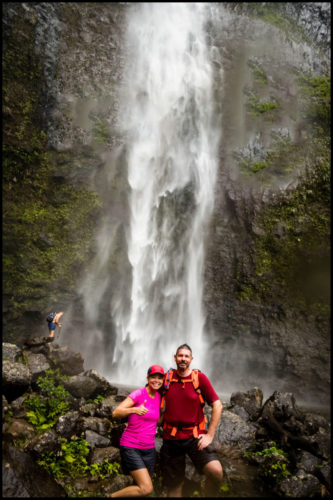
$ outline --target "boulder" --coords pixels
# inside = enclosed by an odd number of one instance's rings
[[[276,490],[279,495],[286,497],[294,497],[292,498],[303,497],[307,498],[312,497],[322,497],[322,487],[320,481],[313,475],[301,472],[296,475],[285,479],[278,483]]]
[[[32,377],[32,382],[36,382],[39,376],[44,376],[46,370],[50,369],[50,365],[45,355],[41,353],[34,353],[27,351],[23,351],[27,359],[27,364],[30,370]]]
[[[267,418],[267,412],[270,416],[272,410],[273,416],[279,421],[284,421],[288,419],[293,416],[300,417],[300,410],[296,406],[295,396],[291,393],[284,393],[276,391],[268,398],[263,406],[261,414],[263,418]]]
[[[30,371],[28,367],[22,363],[5,360],[3,363],[3,392],[8,402],[10,402],[25,393],[29,387],[31,382],[32,376]]]
[[[17,361],[21,354],[22,354],[22,350],[17,346],[15,344],[7,343],[2,343],[2,347],[3,351],[2,354],[2,359],[4,360],[8,360],[13,362]]]
[[[114,478],[107,489],[107,495],[114,492],[124,488],[133,484],[133,478],[130,476],[121,474]]]
[[[87,399],[92,398],[98,395],[98,384],[93,378],[82,375],[74,375],[69,378],[69,380],[64,381],[63,385],[70,394],[76,398],[82,398]]]
[[[12,441],[19,439],[21,440],[30,439],[34,437],[36,433],[34,427],[25,420],[21,419],[12,419],[7,426],[3,428],[3,433],[4,439],[8,439]]]
[[[93,417],[82,417],[78,423],[79,429],[80,432],[84,432],[87,430],[91,430],[101,435],[102,436],[107,436],[110,428],[110,423],[107,419],[103,418]]]
[[[230,411],[233,411],[233,407],[240,407],[245,409],[248,414],[250,419],[254,420],[258,417],[260,410],[262,406],[263,396],[263,392],[257,387],[256,387],[246,392],[235,392],[231,394],[230,400],[231,406]]]
[[[110,396],[105,399],[105,400],[101,401],[97,409],[96,410],[96,414],[97,416],[112,419],[112,413],[119,403],[115,401],[115,396]]]
[[[110,439],[107,438],[91,430],[87,429],[85,432],[85,439],[89,444],[92,450],[93,448],[100,447],[98,448],[108,447],[110,444]]]
[[[120,462],[121,460],[119,448],[118,448],[111,446],[107,446],[109,447],[99,448],[95,448],[91,456],[91,463],[95,463],[100,464],[107,460],[110,462]]]
[[[215,436],[215,440],[219,443],[225,445],[231,445],[244,450],[249,447],[250,447],[253,442],[255,437],[256,427],[253,425],[243,420],[240,416],[233,413],[231,411],[225,410],[222,414]]]
[[[118,391],[118,389],[110,384],[107,379],[100,375],[96,370],[91,369],[89,370],[84,372],[83,375],[92,378],[96,383],[97,381],[98,394],[105,396],[116,395]]]
[[[28,450],[34,454],[39,456],[43,453],[47,453],[53,451],[57,448],[58,444],[58,436],[53,429],[50,429],[32,439],[28,446]]]
[[[84,361],[80,353],[76,353],[72,351],[66,346],[61,347],[56,345],[50,345],[50,353],[48,357],[52,364],[54,368],[59,368],[65,374],[71,376],[81,374],[84,370]]]
[[[17,418],[21,418],[25,416],[27,410],[25,410],[24,405],[24,403],[28,396],[21,396],[14,400],[10,403],[10,408],[13,412],[13,416]]]
[[[31,497],[50,498],[59,498],[67,496],[66,491],[45,471],[34,462],[29,454],[18,449],[10,445],[4,447],[3,456],[2,497],[7,498],[11,497],[14,498],[23,497],[27,498]]]
[[[55,426],[55,431],[60,435],[68,439],[69,438],[75,433],[76,426],[80,415],[78,411],[70,411],[65,414],[59,417],[59,418]]]
[[[22,347],[24,352],[25,351],[29,351],[33,353],[37,354],[41,353],[47,356],[50,352],[50,345],[47,341],[46,337],[35,337],[33,338],[27,339],[24,343]]]
[[[316,457],[312,454],[306,451],[301,451],[298,458],[296,465],[297,469],[301,469],[307,473],[313,473],[316,467],[321,464],[321,460],[317,457]]]

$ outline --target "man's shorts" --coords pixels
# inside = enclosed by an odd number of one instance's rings
[[[49,331],[52,331],[56,329],[56,323],[54,322],[49,322],[48,325]]]
[[[163,479],[163,484],[168,488],[172,488],[177,486],[184,480],[185,472],[185,457],[187,453],[194,465],[199,473],[203,473],[204,466],[209,462],[218,459],[216,451],[213,445],[209,445],[205,448],[201,450],[198,449],[198,439],[193,437],[188,439],[174,440],[164,439],[160,453],[161,467]]]
[[[132,471],[140,469],[147,468],[149,473],[151,475],[155,467],[156,459],[156,452],[155,448],[147,449],[142,449],[123,446],[120,446],[120,453],[122,461],[122,467],[125,474],[128,474]]]

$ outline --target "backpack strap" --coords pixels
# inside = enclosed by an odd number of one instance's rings
[[[192,376],[192,382],[194,389],[198,395],[202,409],[205,405],[205,402],[203,398],[199,384],[199,375],[198,375],[200,370],[196,369],[194,369],[191,374]]]
[[[162,388],[162,396],[160,406],[161,410],[164,407],[165,397],[167,391],[169,390],[170,384],[172,382],[178,381],[178,379],[175,379],[174,376],[174,371],[171,367],[165,374]]]

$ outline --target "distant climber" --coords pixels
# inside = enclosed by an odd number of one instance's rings
[[[46,338],[47,342],[53,342],[54,340],[55,333],[56,327],[57,325],[61,329],[62,325],[59,321],[61,317],[62,317],[64,313],[62,312],[53,312],[55,313],[50,313],[47,318],[49,332],[49,336]]]

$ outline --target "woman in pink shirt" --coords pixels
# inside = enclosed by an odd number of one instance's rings
[[[122,466],[125,473],[129,473],[133,478],[135,484],[132,485],[110,494],[109,497],[147,496],[153,491],[153,486],[151,477],[156,461],[155,438],[157,423],[160,416],[160,406],[161,396],[159,392],[163,384],[164,372],[163,368],[158,365],[153,365],[148,369],[147,376],[147,383],[145,387],[135,390],[113,411],[113,418],[120,418],[128,417],[128,424],[120,439],[120,452],[122,460]]]

